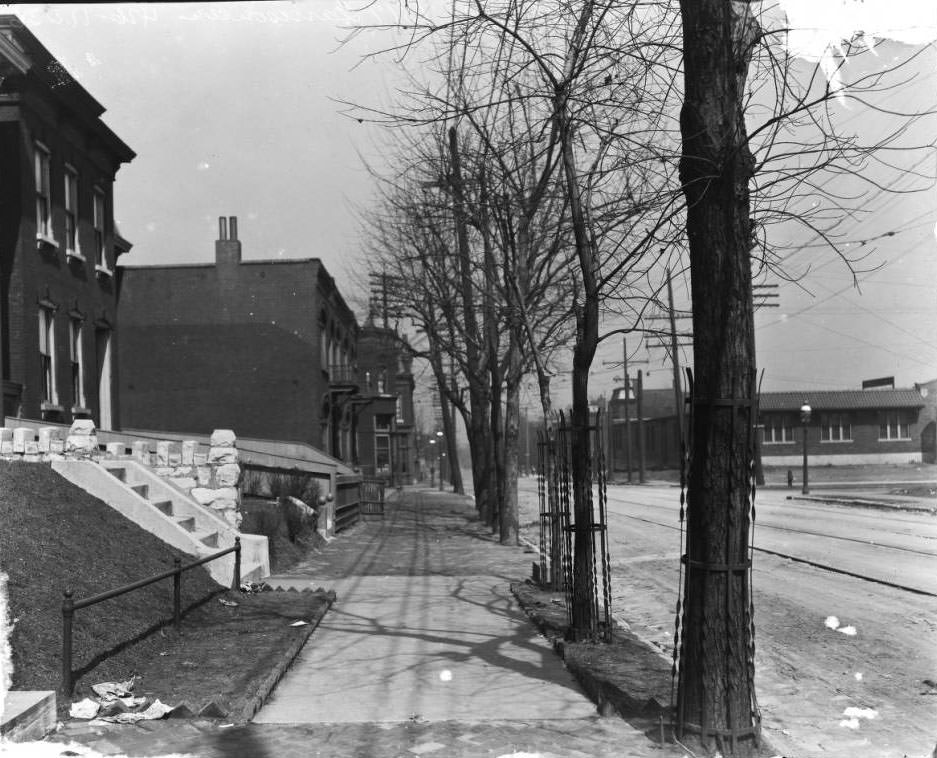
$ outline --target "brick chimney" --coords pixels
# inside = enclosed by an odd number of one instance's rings
[[[216,256],[216,265],[238,265],[241,261],[241,244],[237,236],[237,218],[233,216],[229,218],[221,216],[219,220],[219,237],[215,244]]]

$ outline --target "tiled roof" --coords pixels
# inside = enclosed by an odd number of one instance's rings
[[[892,409],[921,407],[926,404],[919,392],[913,389],[869,389],[863,390],[811,391],[779,392],[763,392],[760,397],[760,411],[798,411],[805,401],[810,405],[812,410]]]

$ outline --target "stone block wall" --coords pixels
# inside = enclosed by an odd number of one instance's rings
[[[143,441],[134,442],[129,456],[150,468],[157,474],[190,496],[203,506],[212,510],[234,528],[239,528],[242,519],[238,486],[241,475],[235,433],[230,430],[216,430],[211,436],[208,452],[198,453],[198,442],[190,440],[182,441],[159,440],[154,443]],[[116,459],[127,456],[125,445],[119,442],[108,443],[102,452],[99,445],[94,423],[89,420],[76,420],[68,430],[57,427],[0,427],[0,461],[46,462],[56,460],[83,460]]]

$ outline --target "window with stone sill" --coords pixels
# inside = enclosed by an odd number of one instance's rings
[[[86,405],[84,382],[84,367],[82,337],[82,321],[77,318],[71,318],[69,325],[69,351],[71,374],[72,401],[74,407],[82,408]]]
[[[55,346],[54,323],[54,309],[46,306],[39,306],[39,347],[40,369],[41,405],[55,406],[55,410],[60,411],[55,384]],[[44,406],[43,410],[47,410]]]
[[[790,415],[774,415],[765,417],[763,428],[763,442],[766,445],[777,444],[786,444],[794,442],[793,424]]]
[[[79,249],[78,231],[79,209],[78,186],[78,175],[76,170],[66,163],[64,172],[65,224],[65,244],[66,254],[84,261]]]
[[[911,436],[910,428],[912,421],[911,415],[906,412],[896,411],[890,412],[882,412],[880,415],[879,441],[887,441],[910,440]]]
[[[110,269],[108,267],[105,246],[105,196],[103,191],[99,188],[95,188],[93,198],[94,253],[95,267],[96,271],[105,272],[109,273]]]
[[[34,175],[36,198],[36,237],[41,242],[54,242],[52,227],[51,200],[50,161],[50,151],[41,143],[37,141],[34,145]]]
[[[820,419],[820,438],[821,442],[852,442],[852,436],[851,421],[847,413],[838,413],[836,414],[821,414]]]

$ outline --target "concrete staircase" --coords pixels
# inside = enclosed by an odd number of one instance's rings
[[[269,557],[266,537],[239,533],[235,528],[196,501],[180,488],[156,474],[148,467],[130,458],[118,458],[97,461],[65,460],[52,462],[53,469],[65,478],[101,500],[168,544],[196,558],[202,558],[234,545],[235,536],[241,539],[241,581],[257,581],[269,575]],[[233,579],[234,555],[230,554],[204,565],[219,585],[230,586]]]

